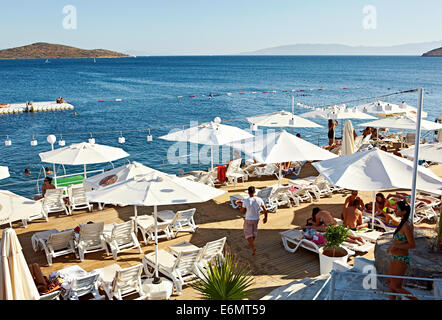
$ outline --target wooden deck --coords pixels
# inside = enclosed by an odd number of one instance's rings
[[[231,251],[239,257],[240,261],[249,265],[253,274],[256,293],[252,298],[259,299],[272,290],[295,280],[319,275],[319,262],[318,255],[301,248],[295,253],[291,254],[284,250],[279,232],[283,231],[305,224],[306,219],[311,216],[311,209],[318,206],[324,209],[328,210],[338,217],[347,194],[335,194],[329,198],[322,198],[319,202],[305,203],[298,207],[288,208],[281,208],[275,213],[270,213],[267,224],[260,223],[256,244],[257,250],[256,255],[252,256],[242,231],[243,219],[239,211],[231,208],[228,196],[244,190],[250,185],[260,187],[277,183],[274,178],[257,180],[253,179],[245,184],[238,184],[236,188],[230,187],[221,187],[229,192],[214,200],[205,203],[190,205],[166,206],[158,210],[169,209],[177,210],[196,207],[195,221],[199,226],[197,233],[179,233],[177,238],[170,240],[160,240],[159,248],[164,249],[169,245],[186,240],[198,246],[202,246],[207,242],[227,235],[227,245]],[[76,264],[88,271],[115,263],[122,267],[126,267],[140,263],[143,256],[136,250],[127,251],[119,254],[116,262],[111,256],[107,257],[104,251],[96,253],[87,254],[83,263],[73,255],[55,258],[51,267],[48,266],[44,252],[35,253],[32,248],[31,237],[34,233],[54,228],[61,231],[89,221],[103,221],[107,223],[128,221],[133,214],[133,206],[121,207],[107,207],[101,211],[96,208],[90,213],[86,211],[75,211],[71,217],[64,214],[50,214],[49,222],[41,221],[32,221],[26,229],[19,223],[13,225],[22,245],[24,254],[28,263],[39,263],[44,274]],[[185,286],[181,296],[173,295],[171,299],[199,299],[197,291]],[[144,254],[151,252],[155,249],[152,244],[144,245],[141,235],[138,236]],[[317,175],[316,171],[311,165],[304,167],[301,176]],[[365,201],[371,201],[371,192],[360,192],[361,198]],[[138,215],[152,212],[152,207],[138,208]],[[368,252],[364,257],[373,258],[373,252]],[[2,228],[8,227],[4,224]]]

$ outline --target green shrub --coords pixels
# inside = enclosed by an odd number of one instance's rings
[[[342,225],[329,225],[326,229],[325,239],[326,238],[325,248],[329,248],[338,247],[344,242],[349,235],[349,228],[346,227]]]
[[[195,289],[201,293],[202,299],[207,300],[242,300],[254,294],[254,290],[249,289],[253,282],[250,269],[248,266],[240,264],[238,259],[232,253],[227,253],[223,261],[219,261],[216,263],[210,263],[206,266],[206,270],[198,279],[200,280],[190,285]]]

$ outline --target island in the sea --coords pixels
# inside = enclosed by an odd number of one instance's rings
[[[435,49],[427,52],[422,55],[424,57],[442,57],[442,47]]]
[[[108,50],[100,49],[87,50],[64,45],[46,43],[42,42],[32,44],[8,49],[0,50],[0,59],[45,59],[68,58],[106,58],[129,57],[128,55],[121,53]]]

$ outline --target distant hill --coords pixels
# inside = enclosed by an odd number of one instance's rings
[[[0,50],[0,59],[27,59],[72,58],[105,58],[128,57],[128,55],[112,51],[101,49],[95,49],[91,50],[81,49],[69,46],[39,42],[29,45],[8,49]]]
[[[424,57],[442,57],[442,47],[440,47],[440,48],[432,50],[427,52],[422,55]]]
[[[280,46],[267,48],[255,51],[240,53],[243,55],[410,55],[421,56],[422,52],[426,52],[436,47],[442,46],[442,41],[434,41],[436,42],[415,43],[391,46],[353,46],[338,44],[300,44]]]

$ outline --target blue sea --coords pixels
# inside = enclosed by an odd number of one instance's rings
[[[189,57],[145,57],[110,59],[71,59],[52,59],[47,63],[43,60],[0,60],[0,103],[23,103],[27,101],[51,101],[60,96],[73,105],[75,110],[4,115],[0,116],[0,165],[9,166],[11,177],[0,182],[0,189],[7,189],[26,196],[34,195],[35,183],[2,187],[1,185],[36,179],[42,166],[38,153],[50,150],[50,145],[46,141],[47,134],[55,134],[58,140],[63,137],[67,145],[88,140],[91,132],[97,143],[122,147],[131,155],[129,159],[171,173],[178,173],[179,169],[189,170],[198,169],[198,165],[172,165],[167,162],[167,150],[174,143],[157,138],[173,129],[189,125],[190,121],[207,122],[218,116],[227,124],[249,129],[246,117],[281,110],[291,110],[291,96],[295,95],[295,101],[308,105],[321,106],[388,94],[399,91],[423,87],[425,91],[424,100],[424,111],[428,112],[427,120],[433,121],[441,113],[442,93],[442,58],[407,57],[305,56],[193,56]],[[320,129],[302,129],[294,130],[313,143],[323,145],[327,143],[327,131],[325,121],[314,120],[325,127]],[[404,101],[413,106],[417,106],[417,93],[392,96],[384,100],[396,103]],[[107,131],[121,131],[126,140],[126,144],[118,144],[119,132],[105,133]],[[81,167],[65,167],[68,173],[83,171]],[[87,166],[89,169],[109,168],[109,164]],[[31,168],[32,177],[23,176],[24,168]],[[38,141],[38,146],[29,146],[33,134]],[[7,147],[3,144],[8,134],[13,146]],[[295,113],[300,114],[309,110],[296,106]],[[153,138],[153,142],[146,142],[149,127]],[[116,166],[128,162],[124,159],[114,162]],[[147,129],[143,131],[123,132],[132,129]],[[354,120],[353,125],[358,129],[357,124],[362,121]]]

